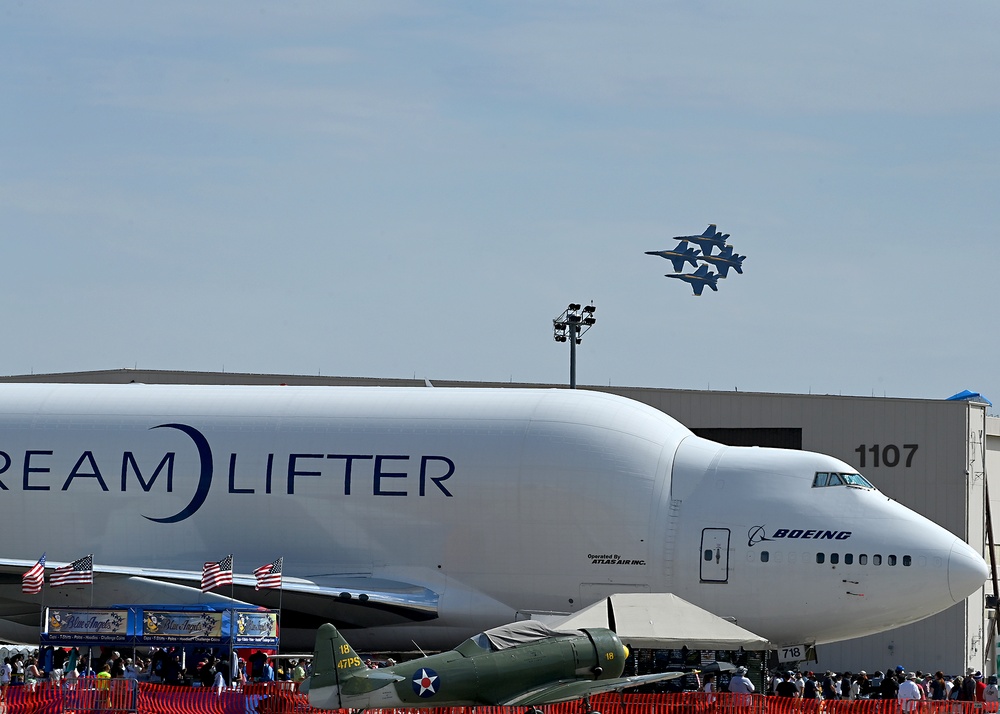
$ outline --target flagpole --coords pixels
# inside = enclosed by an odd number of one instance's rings
[[[280,640],[281,622],[282,608],[283,588],[284,570],[283,555],[280,560],[281,564],[281,572],[279,582],[279,600],[277,620],[278,630],[277,634],[278,646],[276,649],[276,657],[279,650],[280,652]]]
[[[40,591],[41,597],[39,619],[39,639],[41,642],[41,635],[44,630],[44,626],[45,622],[44,617],[45,585],[45,573],[43,567],[42,578],[42,587]]]
[[[236,624],[236,606],[234,593],[235,585],[235,557],[231,553],[230,558],[230,584],[231,588],[230,597],[230,634],[229,665],[228,679],[231,687],[235,687],[235,681],[234,672],[239,672],[238,664],[236,662],[236,657],[233,632],[233,629]]]

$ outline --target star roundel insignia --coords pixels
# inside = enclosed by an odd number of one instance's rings
[[[414,691],[419,697],[426,698],[434,696],[437,692],[439,682],[439,678],[435,670],[424,668],[415,673],[412,682]]]

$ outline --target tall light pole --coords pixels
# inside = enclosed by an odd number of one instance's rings
[[[596,308],[592,303],[581,308],[581,304],[571,303],[562,313],[553,320],[555,342],[570,342],[570,388],[576,388],[576,345],[580,344],[582,337],[596,322],[594,315]]]

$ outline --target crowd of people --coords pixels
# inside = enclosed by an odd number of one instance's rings
[[[964,676],[947,676],[942,672],[928,673],[908,671],[901,665],[883,672],[878,670],[869,675],[866,671],[837,673],[828,671],[820,675],[810,671],[774,672],[769,683],[769,693],[780,697],[833,700],[878,699],[921,700],[953,700],[975,702],[998,702],[1000,695],[996,675],[985,678],[981,672],[969,669]]]
[[[154,647],[145,655],[134,653],[134,657],[123,657],[119,651],[109,650],[90,661],[85,652],[49,647],[29,653],[5,657],[0,668],[0,686],[32,685],[41,682],[62,682],[87,677],[102,679],[130,679],[179,686],[212,687],[218,691],[238,687],[249,682],[287,681],[298,683],[307,678],[309,664],[305,658],[282,660],[257,650],[245,658],[234,655],[230,661],[228,652],[207,649],[194,652],[187,656],[178,648],[167,649]]]

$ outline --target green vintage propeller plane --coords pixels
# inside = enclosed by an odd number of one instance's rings
[[[453,650],[382,668],[369,668],[332,624],[324,624],[318,630],[310,677],[299,690],[307,692],[311,707],[330,710],[341,709],[433,708],[453,706],[527,706],[533,714],[539,705],[582,699],[585,710],[590,711],[589,696],[685,676],[677,672],[622,677],[630,652],[613,630],[600,628],[565,631],[553,630],[536,621],[526,621],[488,630],[466,641]]]

